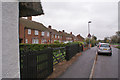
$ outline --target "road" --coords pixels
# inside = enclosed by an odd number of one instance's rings
[[[96,64],[95,67],[93,78],[118,78],[118,49],[117,48],[113,48],[112,46],[112,54],[113,52],[112,56],[100,55],[98,55],[98,59]]]
[[[93,66],[94,60],[96,55],[97,47],[92,47],[94,48],[89,49],[86,51],[82,52],[82,54],[77,60],[77,61],[72,64],[61,76],[58,77],[61,78],[89,78],[91,73],[91,70]],[[95,65],[93,76],[93,78],[118,78],[118,50],[117,48],[113,48],[112,46],[112,50],[113,54],[112,56],[102,55],[98,55],[98,57],[97,61]]]

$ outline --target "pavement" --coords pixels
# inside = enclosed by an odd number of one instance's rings
[[[76,79],[74,78],[78,79],[82,78],[81,79],[85,78],[84,79],[86,78],[87,80],[90,76],[92,67],[93,67],[94,60],[96,55],[97,47],[93,47],[93,48],[87,50],[83,52],[82,51],[82,56],[79,57],[77,61],[72,64],[62,75],[57,78],[61,79],[59,78],[63,79],[67,78],[71,79],[70,78]],[[112,47],[112,51],[113,55],[112,56],[102,55],[98,55],[94,70],[92,71],[94,71],[93,74],[93,79],[108,80],[118,80],[117,78],[119,77],[118,72],[118,54],[120,51],[119,49],[115,48]]]
[[[92,48],[87,50],[83,52],[82,51],[82,56],[79,57],[77,61],[72,64],[66,71],[67,72],[65,72],[58,78],[89,78],[91,71],[91,69],[93,65],[94,59],[96,55],[96,49],[97,51],[96,47],[94,47]]]

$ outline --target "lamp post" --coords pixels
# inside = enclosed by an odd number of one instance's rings
[[[89,21],[88,24],[88,31],[89,43],[89,49],[90,47],[90,39],[91,35],[90,34],[90,25],[91,21]]]

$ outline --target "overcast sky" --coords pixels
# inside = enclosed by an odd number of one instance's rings
[[[92,23],[90,25],[90,32],[92,36],[93,34],[99,39],[104,39],[104,37],[109,37],[115,34],[115,33],[118,29],[118,1],[116,0],[109,0],[109,2],[104,0],[104,2],[101,0],[100,1],[98,0],[94,1],[96,0],[89,1],[87,0],[81,1],[83,0],[79,1],[75,0],[75,1],[70,0],[69,2],[65,0],[64,1],[60,0],[57,0],[57,2],[53,0],[46,0],[44,1],[40,1],[42,2],[42,6],[45,14],[40,16],[34,17],[33,16],[33,20],[44,24],[47,28],[49,24],[50,25],[51,25],[53,29],[60,30],[65,30],[65,32],[69,32],[67,33],[73,32],[74,35],[78,35],[79,34],[85,38],[87,38],[86,37],[88,33],[88,21],[92,21]]]

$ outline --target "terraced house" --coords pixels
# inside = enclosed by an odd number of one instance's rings
[[[20,41],[19,39],[20,43],[22,43],[35,44],[39,44],[50,43],[49,39],[50,41],[50,34],[48,29],[42,24],[31,20],[30,18],[26,19],[20,18],[20,22],[19,26],[20,24],[19,31],[19,35],[20,33],[19,37]]]
[[[27,17],[27,19],[21,18],[20,17],[20,22],[19,27],[20,25],[19,30],[19,35],[20,33],[19,38],[20,43],[35,44],[48,44],[56,42],[54,41],[59,41],[60,43],[63,42],[63,43],[66,42],[70,42],[81,41],[85,39],[80,36],[81,35],[77,36],[73,35],[71,31],[70,34],[66,32],[64,31],[66,30],[58,31],[56,29],[52,29],[52,26],[50,25],[49,24],[48,28],[43,25],[42,23],[37,23],[39,22],[32,21],[32,17]]]

